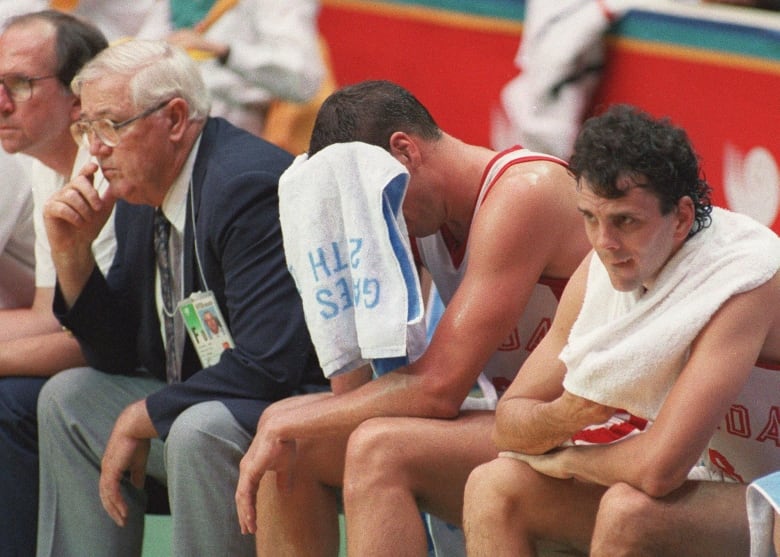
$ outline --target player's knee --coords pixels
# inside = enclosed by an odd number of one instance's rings
[[[653,500],[646,494],[626,484],[618,483],[608,489],[602,498],[599,507],[591,547],[591,556],[596,557],[603,556],[615,557],[644,555],[650,536],[649,526],[652,522],[653,512]]]
[[[358,497],[367,490],[378,490],[384,484],[400,485],[403,481],[408,463],[405,456],[409,454],[408,436],[404,438],[393,425],[396,420],[380,418],[365,421],[350,435],[345,457],[344,492],[345,500],[353,496]]]
[[[511,488],[518,480],[516,468],[504,459],[497,459],[479,466],[472,471],[467,481],[464,494],[464,523],[477,527],[482,524],[498,524],[505,521],[508,516],[516,516],[521,507],[520,502]]]
[[[464,527],[478,528],[489,516],[500,512],[501,503],[498,498],[494,496],[492,468],[492,461],[475,468],[470,474],[467,480],[464,492],[464,505],[463,509]]]
[[[386,473],[406,464],[406,455],[410,454],[409,436],[402,433],[397,426],[397,419],[374,418],[362,423],[349,437],[346,455],[346,466],[376,467]]]

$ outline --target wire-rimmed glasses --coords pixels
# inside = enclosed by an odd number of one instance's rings
[[[119,130],[138,120],[142,119],[150,115],[159,110],[169,103],[169,99],[158,104],[146,109],[140,113],[130,118],[118,123],[106,118],[91,120],[76,120],[70,127],[71,134],[76,142],[84,147],[89,148],[91,142],[95,136],[105,145],[109,147],[115,147],[119,144],[120,140]]]

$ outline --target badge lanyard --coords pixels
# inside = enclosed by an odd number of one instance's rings
[[[190,205],[196,265],[205,291],[197,291],[180,301],[177,307],[182,316],[187,332],[200,360],[202,367],[207,367],[217,364],[223,351],[235,347],[234,341],[220,310],[219,306],[213,293],[209,288],[203,271],[198,247],[194,203],[194,193],[191,178],[190,180]]]

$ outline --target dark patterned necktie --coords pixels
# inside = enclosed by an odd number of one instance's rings
[[[173,291],[173,279],[170,254],[170,222],[158,207],[155,211],[154,224],[154,243],[157,265],[160,278],[163,307],[163,314],[165,335],[166,367],[167,382],[170,384],[179,382],[179,371],[177,357],[174,317],[175,313],[175,307]]]

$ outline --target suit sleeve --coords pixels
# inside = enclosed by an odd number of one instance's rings
[[[68,309],[57,284],[53,306],[54,313],[62,325],[73,332],[89,365],[106,373],[128,373],[141,368],[148,367],[139,355],[139,339],[148,337],[146,330],[141,329],[144,313],[154,311],[153,307],[139,299],[140,292],[139,288],[131,288],[130,284],[139,285],[148,283],[152,278],[146,275],[151,271],[153,254],[148,254],[152,233],[145,235],[141,230],[135,233],[132,247],[128,245],[128,223],[134,218],[125,211],[119,210],[115,220],[117,238],[123,237],[125,241],[117,243],[117,251],[107,279],[96,265],[74,305]],[[145,263],[136,260],[134,265],[122,265],[128,251],[134,258],[138,253],[145,254],[151,259]],[[159,369],[148,370],[159,373]],[[156,349],[161,352],[161,345]]]

